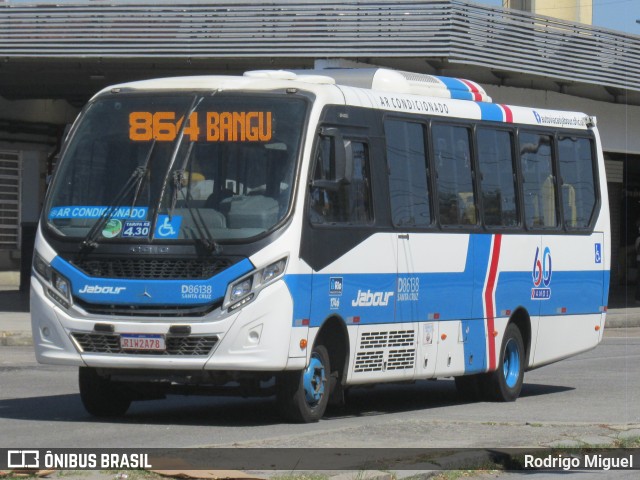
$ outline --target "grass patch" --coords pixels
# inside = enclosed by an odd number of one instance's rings
[[[305,473],[295,474],[291,473],[293,474],[279,475],[271,477],[270,476],[270,480],[326,480],[330,477],[328,475],[316,473]]]

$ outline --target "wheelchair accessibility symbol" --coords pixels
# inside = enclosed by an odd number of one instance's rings
[[[182,216],[174,216],[170,219],[168,215],[159,215],[158,220],[156,225],[155,238],[178,238],[180,227],[182,220]]]

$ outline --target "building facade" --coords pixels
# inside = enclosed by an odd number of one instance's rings
[[[255,69],[312,68],[320,64],[335,65],[369,64],[423,73],[469,78],[482,84],[497,103],[583,111],[598,118],[606,159],[613,227],[613,285],[627,283],[635,254],[631,247],[637,235],[635,220],[640,217],[640,136],[635,131],[640,123],[640,37],[585,25],[585,11],[574,21],[551,18],[537,12],[492,7],[461,0],[380,0],[331,3],[320,0],[275,1],[267,4],[253,0],[225,0],[218,2],[191,0],[82,1],[63,3],[41,0],[34,2],[5,0],[0,6],[0,270],[18,269],[42,205],[47,179],[51,173],[66,129],[91,95],[108,84],[145,78],[194,74],[236,74]]]

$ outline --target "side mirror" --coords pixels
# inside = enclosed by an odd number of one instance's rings
[[[346,185],[350,184],[353,170],[353,155],[351,145],[351,141],[345,141],[337,128],[331,127],[322,127],[319,132],[321,137],[329,138],[331,147],[330,155],[332,166],[332,170],[334,178],[329,179],[315,180],[312,182],[312,186],[329,190],[338,190],[340,186]]]

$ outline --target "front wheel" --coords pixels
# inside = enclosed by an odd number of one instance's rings
[[[485,393],[489,399],[497,401],[515,401],[519,396],[522,388],[525,364],[525,353],[524,344],[519,328],[514,324],[509,324],[505,332],[501,347],[498,368],[493,372],[487,374],[487,379]]]
[[[282,416],[288,420],[299,423],[307,423],[316,422],[324,415],[330,395],[330,385],[329,378],[330,366],[328,353],[324,345],[318,345],[313,348],[308,366],[301,372],[284,372],[278,377],[277,386],[277,400],[279,410]]]
[[[99,375],[94,368],[84,367],[79,367],[79,385],[81,400],[86,410],[92,415],[98,417],[117,417],[125,414],[129,407],[132,401],[130,392],[122,386],[106,378]]]

